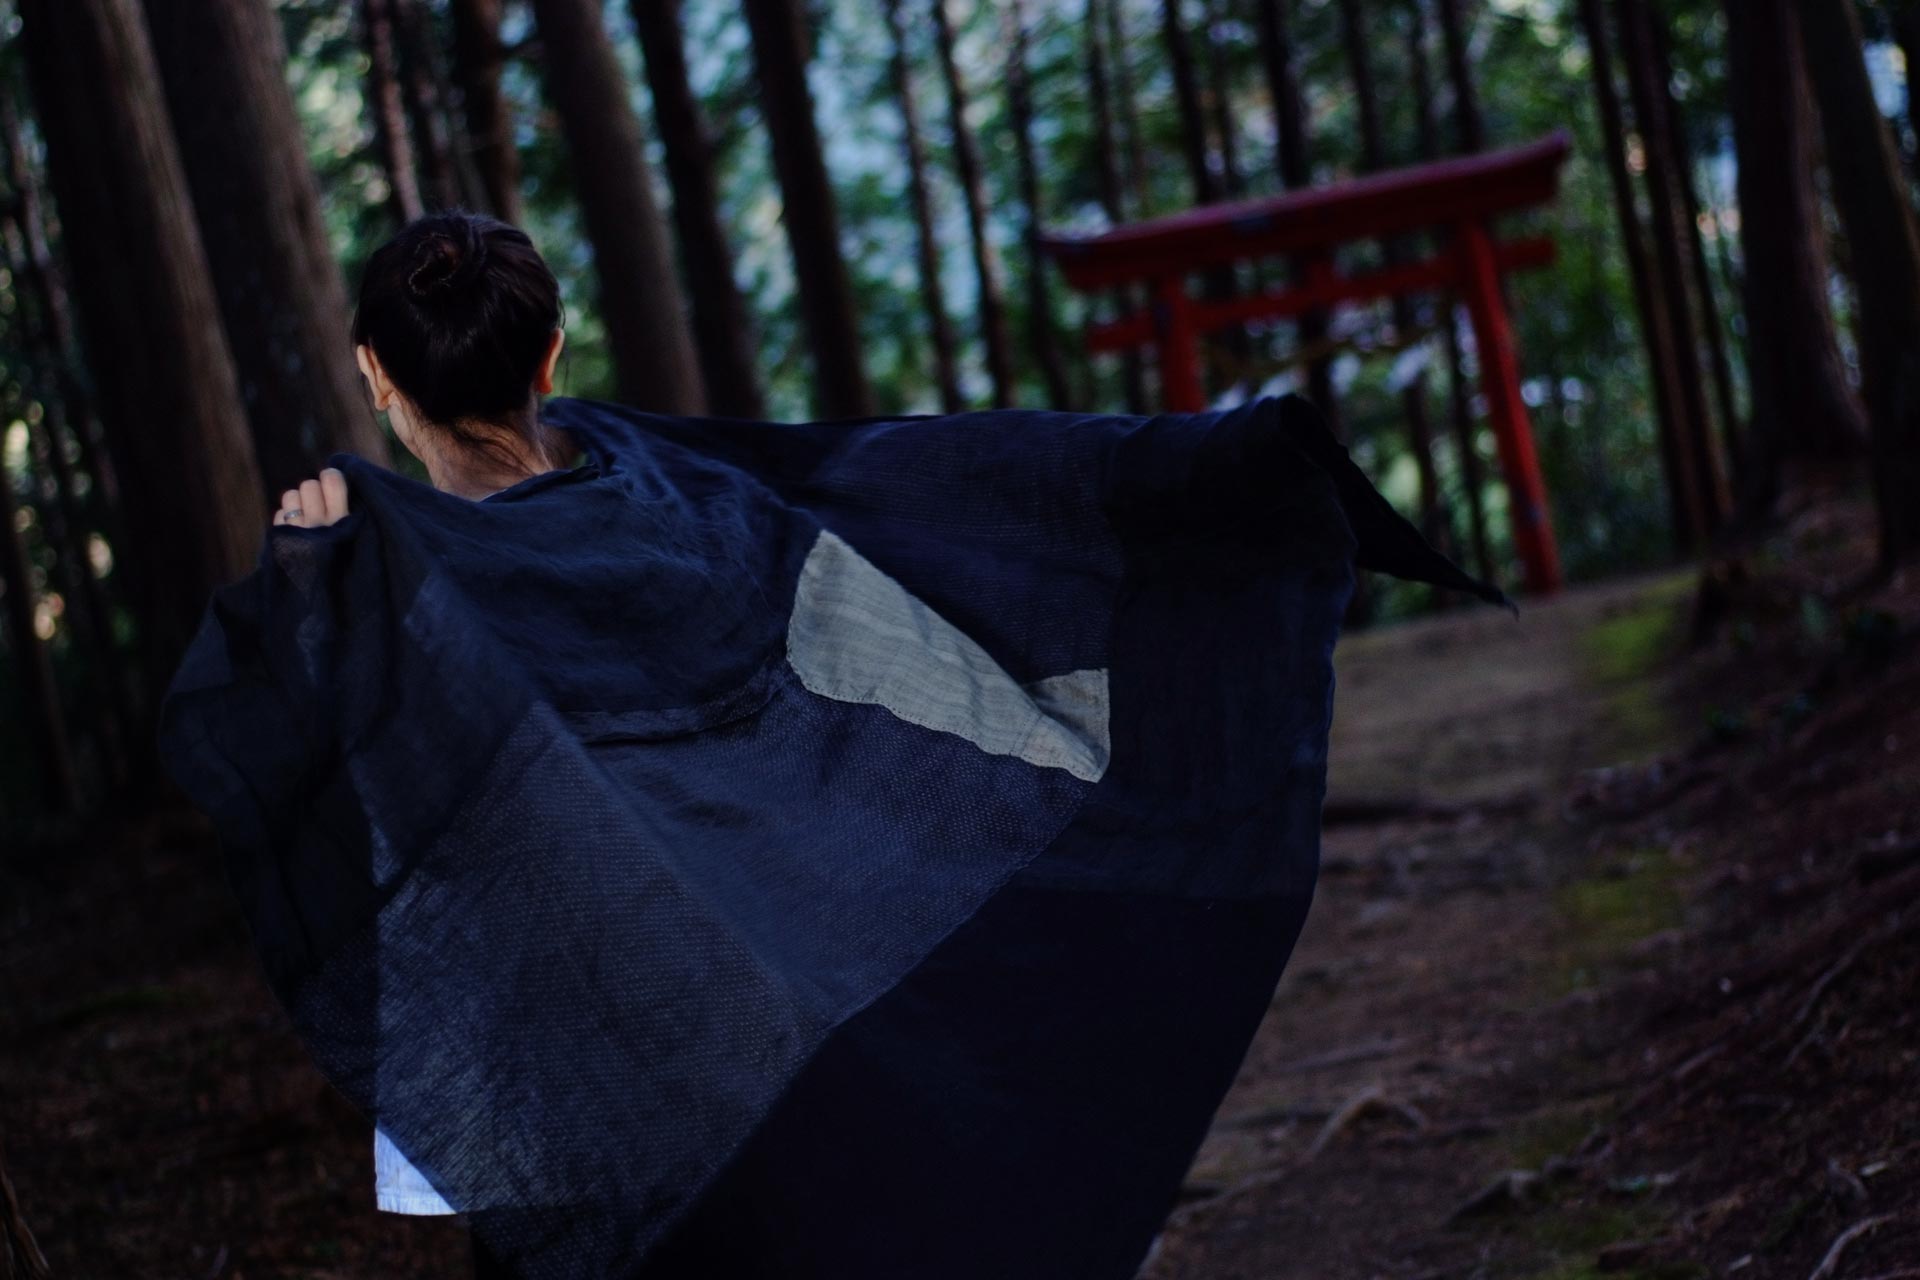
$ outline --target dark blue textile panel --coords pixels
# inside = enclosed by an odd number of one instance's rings
[[[175,780],[214,819],[268,979],[331,1081],[382,1130],[508,1266],[524,1276],[1126,1277],[1139,1262],[1245,1049],[1304,920],[1315,881],[1335,638],[1356,562],[1498,598],[1435,555],[1365,482],[1304,401],[1287,397],[1216,413],[1139,418],[1014,411],[799,425],[668,417],[562,398],[543,409],[590,457],[474,503],[342,454],[353,513],[327,529],[271,528],[254,573],[218,592],[163,705],[161,746]]]

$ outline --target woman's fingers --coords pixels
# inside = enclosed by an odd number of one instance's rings
[[[274,524],[289,524],[304,527],[318,527],[332,524],[348,515],[348,488],[344,474],[338,468],[323,468],[317,478],[302,481],[298,488],[284,490],[273,518]]]
[[[302,518],[300,522],[310,527],[316,527],[329,523],[325,499],[318,479],[308,479],[301,482],[299,505],[302,511]]]
[[[321,470],[319,477],[320,484],[326,503],[329,524],[348,515],[348,491],[344,474],[337,468],[329,467]]]

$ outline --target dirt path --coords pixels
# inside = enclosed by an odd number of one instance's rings
[[[1191,1201],[1176,1214],[1145,1276],[1221,1280],[1462,1274],[1513,1249],[1447,1220],[1504,1169],[1531,1166],[1578,1141],[1593,1122],[1593,1094],[1555,1072],[1585,1033],[1584,996],[1601,967],[1665,924],[1664,865],[1630,851],[1598,850],[1562,809],[1583,771],[1672,749],[1682,736],[1649,671],[1673,638],[1688,579],[1669,577],[1609,585],[1529,606],[1519,620],[1480,609],[1356,637],[1341,646],[1323,870],[1310,920],[1255,1043],[1188,1180]]]

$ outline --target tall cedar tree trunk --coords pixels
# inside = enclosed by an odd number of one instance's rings
[[[1713,382],[1715,405],[1722,426],[1724,455],[1737,470],[1741,432],[1727,347],[1727,333],[1712,278],[1701,222],[1702,213],[1696,178],[1697,170],[1682,108],[1673,91],[1674,74],[1671,59],[1671,31],[1664,15],[1657,9],[1649,9],[1657,63],[1655,82],[1664,90],[1671,136],[1670,145],[1680,180],[1683,226],[1688,233],[1685,240]]]
[[[1196,204],[1205,205],[1221,199],[1219,185],[1210,165],[1206,122],[1193,58],[1180,13],[1180,0],[1161,0],[1162,34],[1175,93],[1184,156]]]
[[[1676,417],[1689,454],[1694,506],[1702,531],[1710,535],[1724,519],[1728,504],[1725,475],[1715,443],[1700,352],[1699,331],[1687,257],[1692,238],[1680,188],[1691,180],[1681,172],[1671,145],[1676,128],[1668,113],[1668,88],[1659,80],[1658,57],[1651,18],[1644,0],[1617,0],[1621,37],[1638,133],[1644,157],[1650,209],[1650,232],[1663,300],[1672,333],[1680,398]]]
[[[520,192],[520,162],[513,138],[511,117],[500,85],[506,53],[500,35],[502,0],[452,0],[453,40],[453,78],[460,94],[462,111],[474,161],[490,212],[504,221],[518,225],[523,216]]]
[[[1684,556],[1697,549],[1708,532],[1697,502],[1699,487],[1692,475],[1692,453],[1683,447],[1684,434],[1678,411],[1682,401],[1669,311],[1661,302],[1665,294],[1659,282],[1658,266],[1649,255],[1628,163],[1625,119],[1613,69],[1612,41],[1600,0],[1580,0],[1581,21],[1584,25],[1616,211],[1648,361],[1656,413],[1656,425],[1675,550]]]
[[[1245,186],[1238,155],[1237,123],[1234,115],[1230,50],[1221,29],[1225,18],[1221,0],[1205,0],[1205,47],[1207,54],[1209,99],[1219,144],[1224,194],[1230,198],[1243,195]]]
[[[1463,6],[1466,0],[1436,0],[1442,33],[1449,81],[1454,94],[1454,114],[1460,152],[1470,154],[1485,150],[1486,132],[1472,69]]]
[[[307,162],[304,138],[285,79],[286,54],[278,19],[265,0],[147,0],[146,13],[201,237],[223,314],[266,493],[277,493],[315,474],[330,453],[346,450],[384,465],[389,449],[368,403],[347,342],[349,315],[343,280],[327,239],[316,183]]]
[[[631,9],[642,48],[656,125],[663,143],[666,169],[673,196],[672,211],[691,302],[694,337],[712,411],[725,416],[760,419],[765,411],[754,356],[754,344],[746,307],[739,290],[720,213],[711,137],[688,75],[679,0],[632,0]]]
[[[1477,562],[1483,577],[1493,577],[1492,562],[1484,505],[1484,477],[1476,444],[1478,432],[1471,410],[1471,393],[1466,376],[1456,305],[1450,306],[1447,339],[1453,375],[1450,386],[1450,418],[1466,491]],[[1470,155],[1486,148],[1486,131],[1474,78],[1462,0],[1437,0],[1437,14],[1441,31],[1448,82],[1453,95],[1453,115],[1458,151]]]
[[[91,480],[87,497],[92,508],[92,524],[111,545],[123,540],[121,489],[114,463],[108,453],[93,391],[81,374],[83,359],[69,289],[49,242],[40,180],[29,161],[20,121],[9,96],[0,93],[0,131],[4,132],[8,177],[25,241],[28,289],[40,313],[57,360],[58,392],[73,429],[81,466]]]
[[[1295,192],[1311,186],[1308,119],[1295,68],[1295,56],[1287,7],[1293,0],[1258,0],[1260,50],[1276,121],[1276,165],[1283,188]],[[1308,394],[1336,435],[1344,435],[1337,396],[1333,385],[1331,357],[1325,353],[1328,320],[1325,312],[1316,311],[1301,315],[1296,328],[1301,349],[1312,354],[1307,362]],[[1304,259],[1293,264],[1296,279],[1304,277],[1310,265]]]
[[[750,28],[760,97],[784,204],[783,217],[794,262],[802,313],[816,368],[815,405],[827,417],[865,417],[873,412],[851,282],[842,256],[837,205],[825,164],[806,72],[810,45],[799,0],[742,0]]]
[[[1426,163],[1438,160],[1443,152],[1433,98],[1433,85],[1427,51],[1428,23],[1423,0],[1411,0],[1406,31],[1406,48],[1415,119],[1418,158]],[[1430,539],[1436,537],[1444,548],[1455,548],[1460,544],[1449,506],[1442,493],[1437,471],[1430,482],[1423,477],[1423,484],[1431,483],[1434,493],[1434,528],[1428,531]],[[1449,360],[1448,371],[1451,379],[1459,377],[1458,354],[1452,341],[1442,344]],[[1452,329],[1452,303],[1450,298],[1442,298],[1439,316],[1447,329]],[[1431,439],[1425,452],[1425,466],[1434,465]],[[1448,593],[1437,592],[1436,597],[1443,605],[1449,601]]]
[[[941,278],[941,253],[935,226],[924,141],[907,42],[907,29],[901,13],[901,0],[886,0],[885,13],[892,44],[890,71],[895,97],[902,117],[903,145],[908,165],[908,194],[916,225],[917,238],[916,249],[923,307],[926,313],[936,380],[944,413],[955,413],[965,407],[959,384],[956,345]]]
[[[425,208],[417,176],[400,82],[395,40],[393,0],[360,0],[360,31],[369,60],[366,88],[376,143],[389,184],[389,200],[395,221],[403,225],[421,216]]]
[[[124,488],[128,536],[113,549],[135,591],[148,690],[160,688],[193,635],[212,591],[251,567],[266,529],[267,510],[234,368],[174,138],[170,132],[161,83],[137,0],[20,0],[25,59],[34,92],[82,323],[118,473],[140,481]],[[150,699],[135,743],[151,742],[156,699]],[[151,761],[143,752],[140,774],[150,776]]]
[[[93,727],[108,778],[116,789],[127,780],[124,733],[133,716],[122,664],[110,631],[110,612],[105,589],[90,567],[87,531],[74,470],[65,452],[69,426],[61,389],[60,356],[52,342],[44,302],[35,299],[32,305],[15,308],[8,330],[16,337],[25,382],[44,407],[40,421],[30,425],[31,464],[49,480],[52,494],[42,498],[43,538],[51,549],[65,607],[63,615],[87,664],[82,721]],[[0,237],[6,245],[5,263],[16,281],[30,281],[33,275],[26,238],[15,216],[0,217]],[[5,95],[0,95],[0,110],[6,114],[9,140],[17,136],[17,123]],[[17,154],[9,146],[9,172],[18,175]]]
[[[637,407],[671,413],[701,414],[708,407],[663,218],[658,208],[638,126],[614,50],[602,26],[600,0],[532,0],[542,46],[547,95],[556,108],[566,141],[573,184],[594,255],[601,308],[621,399]]]
[[[1894,39],[1901,50],[1907,71],[1903,111],[1915,150],[1907,152],[1905,159],[1911,176],[1920,177],[1914,170],[1920,163],[1920,113],[1920,92],[1916,92],[1916,81],[1920,81],[1920,0],[1893,0],[1888,16]]]
[[[1388,161],[1369,54],[1369,39],[1359,0],[1340,0],[1339,8],[1345,52],[1356,97],[1361,130],[1363,172],[1376,172],[1387,168]],[[1432,425],[1427,402],[1427,379],[1422,370],[1402,389],[1401,400],[1419,478],[1419,523],[1429,539],[1444,539],[1437,470],[1433,458]],[[1392,298],[1391,310],[1398,337],[1406,339],[1417,325],[1412,299],[1402,294]],[[1391,241],[1382,243],[1383,260],[1389,270],[1402,266],[1407,258],[1401,245]]]
[[[1837,344],[1827,294],[1828,271],[1812,173],[1812,124],[1794,0],[1726,0],[1730,92],[1735,128],[1751,397],[1750,464],[1743,478],[1743,504],[1756,514],[1769,510],[1781,487],[1783,463],[1804,459],[1831,459],[1856,452],[1865,434],[1864,418],[1849,386]]]
[[[977,143],[966,117],[968,98],[956,63],[954,29],[944,0],[931,0],[939,58],[947,88],[954,157],[967,210],[973,255],[979,282],[979,317],[995,407],[1006,407],[1012,403],[1014,374],[1006,319],[1001,270],[997,252],[988,235],[983,169]]]
[[[1107,36],[1104,0],[1087,0],[1084,20],[1089,100],[1093,119],[1091,142],[1094,150],[1093,161],[1102,208],[1110,225],[1119,225],[1125,221],[1108,62]],[[1128,413],[1145,413],[1148,404],[1142,357],[1136,348],[1121,353],[1122,389]],[[1117,289],[1112,296],[1116,309],[1124,315],[1135,306],[1131,290]]]
[[[5,629],[18,691],[35,756],[43,804],[48,812],[71,813],[80,809],[81,799],[66,722],[48,649],[36,630],[35,619],[39,594],[34,584],[15,497],[15,479],[0,460],[0,599],[4,600]]]
[[[1874,483],[1879,516],[1881,567],[1888,571],[1920,547],[1920,240],[1891,133],[1877,106],[1864,58],[1860,22],[1851,0],[1800,0],[1798,7],[1807,66],[1822,123],[1833,198],[1851,246],[1860,316],[1857,329],[1872,445]]]
[[[1011,0],[1004,12],[1008,39],[1007,89],[1014,134],[1020,193],[1026,217],[1024,238],[1027,255],[1027,312],[1028,346],[1040,369],[1048,397],[1048,408],[1064,410],[1071,407],[1071,394],[1056,332],[1047,275],[1048,267],[1041,246],[1043,209],[1038,164],[1033,136],[1033,103],[1027,63],[1027,19],[1024,0]]]
[[[1187,165],[1196,206],[1218,202],[1222,197],[1221,183],[1211,170],[1205,110],[1190,44],[1180,10],[1182,0],[1161,0],[1162,34],[1172,75]],[[1252,347],[1244,326],[1237,324],[1220,330],[1216,339],[1206,344],[1211,385],[1239,376]],[[1203,276],[1203,296],[1216,301],[1231,298],[1237,293],[1236,270],[1229,264],[1208,269]],[[1229,369],[1220,368],[1223,353]]]
[[[436,204],[443,208],[478,206],[482,195],[477,171],[471,163],[470,147],[449,107],[450,87],[431,13],[423,0],[394,0],[395,34],[397,38],[404,95],[416,145]]]
[[[1143,129],[1140,120],[1123,5],[1125,0],[1095,0],[1103,7],[1107,33],[1106,45],[1113,71],[1116,106],[1125,153],[1128,188],[1133,192],[1134,218],[1150,217],[1153,205],[1148,181]]]

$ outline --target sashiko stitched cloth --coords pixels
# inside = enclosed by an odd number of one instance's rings
[[[267,978],[329,1080],[387,1135],[493,1253],[526,1277],[1125,1278],[1138,1266],[1243,1055],[1304,921],[1316,878],[1336,635],[1358,564],[1500,600],[1435,553],[1366,481],[1305,400],[1287,396],[1215,412],[1145,417],[1014,411],[797,424],[673,417],[564,397],[542,407],[589,458],[474,502],[342,453],[352,513],[328,528],[271,527],[253,572],[216,592],[163,705],[161,746],[173,778],[212,818]]]

